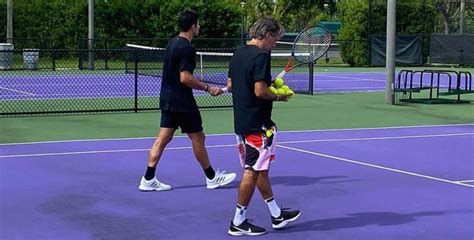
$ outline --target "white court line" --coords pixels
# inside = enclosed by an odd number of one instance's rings
[[[349,92],[354,92],[348,90],[361,90],[368,89],[381,90],[385,90],[385,88],[381,87],[374,86],[372,87],[356,87],[338,88],[325,88],[315,89],[315,91],[319,92],[331,90],[331,91],[340,90],[340,92],[344,91]]]
[[[287,141],[283,141],[279,143],[281,144],[309,143],[316,142],[332,142],[355,141],[378,140],[403,139],[425,138],[434,137],[444,137],[461,136],[474,135],[474,133],[455,133],[453,134],[443,134],[421,135],[417,135],[378,137],[345,138],[333,139],[319,139],[307,140]],[[72,155],[87,154],[106,153],[127,152],[148,151],[149,149],[140,148],[138,149],[131,149],[109,150],[86,151],[74,152],[67,152],[45,153],[20,154],[16,155],[8,155],[0,156],[0,158],[30,157],[47,156]],[[213,148],[228,147],[235,146],[235,144],[227,144],[225,145],[207,145],[206,148]],[[192,149],[192,146],[187,146],[185,147],[173,147],[165,148],[165,150],[175,150]]]
[[[279,133],[299,133],[322,132],[347,131],[373,130],[396,129],[424,128],[435,127],[447,127],[470,126],[474,126],[474,123],[465,123],[463,124],[451,124],[429,125],[401,126],[385,127],[359,128],[353,128],[331,129],[305,130],[299,130],[279,131]],[[18,145],[39,144],[59,143],[80,142],[89,142],[112,141],[124,141],[133,140],[150,139],[154,139],[157,137],[137,137],[135,138],[115,138],[93,139],[86,139],[68,140],[46,141],[15,143],[6,143],[0,144],[0,146]],[[221,134],[206,134],[206,136],[235,136],[235,133],[223,133]],[[179,136],[174,136],[174,138],[187,138],[186,134]]]
[[[435,177],[416,173],[406,171],[393,168],[386,167],[379,165],[371,164],[345,158],[319,153],[291,147],[279,145],[276,145],[279,147],[295,151],[309,154],[322,157],[329,158],[335,160],[366,166],[370,167],[384,170],[413,176],[418,177],[429,179],[442,182],[458,185],[474,188],[474,186],[472,185],[462,183],[445,179]]]
[[[460,180],[462,181],[457,181],[455,182],[462,183],[474,182],[474,180]]]
[[[129,95],[125,95],[105,96],[96,96],[92,95],[88,97],[79,97],[79,95],[75,95],[65,96],[50,98],[48,97],[53,97],[53,94],[38,94],[36,99],[34,100],[52,100],[50,99],[57,100],[72,99],[76,100],[83,99],[96,99],[99,97],[105,99],[127,98],[131,98],[130,97]],[[24,101],[29,101],[32,99],[30,98],[22,99],[14,98],[15,97],[19,97],[16,95],[6,95],[9,97],[13,97],[13,98],[5,99],[1,99],[4,100]],[[150,96],[146,96],[149,97],[157,97],[152,95]],[[157,94],[154,91],[153,94]]]
[[[444,179],[435,177],[406,171],[382,166],[378,165],[361,162],[344,158],[329,155],[286,146],[280,145],[281,144],[288,144],[302,142],[309,142],[307,141],[289,141],[285,142],[281,142],[278,146],[282,148],[296,151],[337,160],[375,168],[409,175],[443,182],[469,187],[474,188],[474,185],[465,184],[464,182],[470,182],[474,180],[454,181]],[[0,156],[0,158],[32,157],[47,156],[75,155],[84,154],[112,153],[129,152],[133,152],[148,151],[149,149],[142,148],[140,149],[107,150],[95,151],[67,152],[57,153],[26,154],[18,155],[10,155]],[[394,139],[406,138],[421,137],[450,136],[459,136],[463,134],[447,134],[443,135],[428,135],[397,137],[362,138],[346,139],[334,139],[314,140],[310,140],[314,142],[333,141],[344,141],[367,140]],[[235,144],[229,144],[225,145],[217,145],[205,146],[208,148],[235,147]],[[175,150],[192,149],[191,145],[186,147],[170,147],[164,150]],[[467,133],[463,135],[473,135],[474,133]]]
[[[67,152],[45,153],[32,154],[28,154],[8,155],[0,156],[0,158],[7,158],[28,157],[53,156],[74,155],[89,154],[112,153],[131,152],[149,151],[149,148],[140,148],[136,149],[132,149],[110,150],[105,150],[89,151]],[[207,145],[206,148],[213,148],[230,147],[234,147],[237,145],[235,144],[229,144],[225,145]],[[192,149],[192,146],[188,146],[184,147],[169,147],[165,148],[165,152],[167,150],[177,150]]]
[[[353,77],[348,77],[333,75],[329,76],[325,76],[327,77],[330,77],[346,79],[357,80],[361,81],[362,80],[368,81],[381,82],[386,82],[386,80],[374,79],[363,78]]]
[[[375,86],[373,90],[361,90],[347,90],[347,88],[344,90],[331,90],[333,89],[327,90],[328,89],[315,90],[315,92],[321,93],[325,93],[329,94],[334,93],[359,93],[364,92],[362,93],[371,92],[378,92],[385,91],[385,89],[376,89],[376,87]]]
[[[283,144],[307,143],[318,142],[333,142],[352,141],[356,141],[377,140],[381,140],[402,139],[409,139],[420,138],[441,137],[462,136],[474,135],[474,133],[455,133],[451,134],[442,134],[420,135],[415,135],[399,136],[377,137],[373,137],[351,138],[329,139],[307,140],[298,140],[294,141],[280,142]]]
[[[27,95],[34,96],[35,96],[37,95],[29,92],[21,91],[10,88],[4,87],[0,87],[0,89],[3,89],[9,91],[20,93]]]
[[[339,82],[337,83],[344,82],[365,82],[369,81],[366,79],[355,79],[345,80],[333,79],[319,78],[316,80],[318,80],[325,83],[328,82]],[[384,82],[386,81],[378,80],[370,80],[373,82]],[[327,77],[326,75],[325,77]]]

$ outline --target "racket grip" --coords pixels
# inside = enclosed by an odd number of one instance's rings
[[[283,80],[283,76],[288,72],[284,70],[278,74],[276,78],[282,78]]]

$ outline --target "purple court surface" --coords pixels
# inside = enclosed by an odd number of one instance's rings
[[[397,239],[412,240],[431,239],[474,240],[474,124],[450,125],[279,132],[276,162],[271,167],[270,174],[276,200],[279,205],[303,211],[301,217],[286,228],[278,231],[271,228],[270,214],[257,190],[254,195],[247,215],[257,224],[267,229],[267,234],[257,237],[240,237],[244,239]],[[189,140],[185,137],[175,137],[166,150],[158,166],[157,175],[160,180],[172,185],[173,190],[165,192],[140,192],[137,188],[146,166],[147,150],[153,142],[154,138],[59,141],[6,144],[0,144],[0,239],[237,239],[226,234],[235,209],[238,183],[242,174],[235,145],[235,137],[231,134],[207,136],[207,146],[214,168],[238,173],[237,181],[224,188],[213,190],[206,190],[204,175],[193,155]]]
[[[135,97],[135,78],[134,74],[129,74],[109,72],[104,72],[104,74],[67,74],[18,76],[2,76],[2,82],[0,86],[0,91],[1,99],[6,100],[61,99],[105,98],[124,97]],[[386,81],[384,72],[346,73],[323,72],[315,75],[313,89],[314,92],[352,92],[385,91],[385,87]],[[161,77],[147,76],[139,75],[138,80],[137,95],[141,97],[158,96],[161,82]],[[307,92],[309,87],[309,77],[307,73],[295,73],[291,72],[285,75],[285,80],[288,86],[294,90]],[[223,87],[227,79],[227,73],[202,73],[196,72],[196,76],[202,79],[206,79],[211,82],[218,83]],[[431,85],[431,80],[429,76],[424,75],[424,80],[420,82],[421,75],[417,74],[413,79],[411,83],[414,87]],[[447,75],[441,75],[439,83],[440,88],[444,89],[448,88],[449,83]],[[195,91],[195,95],[202,95],[203,91]],[[452,81],[451,86],[455,89],[455,81]],[[434,86],[438,85],[438,81],[434,80]],[[464,86],[464,79],[460,85]]]

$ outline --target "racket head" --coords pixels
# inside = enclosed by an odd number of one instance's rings
[[[331,34],[328,29],[321,25],[317,25],[306,28],[298,34],[294,41],[292,48],[292,57],[297,61],[301,63],[307,63],[314,62],[326,53],[329,48],[331,44],[332,39]]]

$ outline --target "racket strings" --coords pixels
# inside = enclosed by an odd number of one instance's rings
[[[293,47],[293,51],[294,57],[298,62],[306,63],[315,61],[321,57],[328,49],[330,47],[331,39],[331,35],[326,29],[319,26],[309,28],[300,34],[294,43]]]

